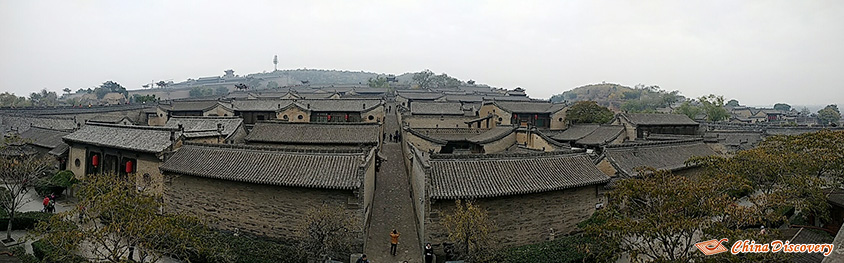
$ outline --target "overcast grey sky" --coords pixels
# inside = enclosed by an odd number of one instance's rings
[[[21,95],[43,88],[58,91],[67,86],[74,90],[113,80],[133,90],[152,80],[183,80],[196,77],[222,75],[224,69],[234,69],[237,75],[272,70],[272,55],[279,55],[279,69],[309,68],[398,73],[427,69],[504,88],[524,87],[532,97],[544,98],[578,86],[605,81],[632,86],[639,83],[680,91],[688,97],[714,93],[752,105],[770,105],[777,101],[798,104],[844,103],[844,1],[412,1],[148,1],[60,1],[0,0],[0,89]]]

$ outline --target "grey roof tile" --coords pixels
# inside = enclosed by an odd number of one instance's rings
[[[283,151],[264,148],[240,146],[217,146],[186,144],[175,152],[159,169],[164,172],[250,183],[296,187],[351,190],[359,188],[362,183],[363,169],[366,162],[367,154],[361,152],[351,153],[308,153]]]
[[[20,137],[29,140],[30,144],[46,148],[52,149],[59,146],[65,143],[62,141],[62,137],[69,134],[69,131],[56,130],[36,127],[33,127],[20,134]]]
[[[258,142],[292,144],[378,144],[380,133],[380,125],[376,123],[299,123],[277,122],[258,122],[252,129],[245,139],[248,142]]]
[[[159,153],[171,146],[171,131],[175,132],[174,136],[177,138],[182,135],[176,129],[159,127],[122,125],[90,123],[76,131],[63,137],[65,142],[74,143],[82,143],[106,147],[153,153]]]
[[[638,125],[698,125],[698,123],[691,119],[687,116],[682,114],[670,114],[648,113],[622,113],[620,116],[629,120],[631,124]]]
[[[218,136],[222,134],[222,136],[227,138],[233,134],[243,123],[243,119],[239,117],[187,117],[182,117],[174,116],[169,119],[164,127],[177,128],[180,123],[184,130],[184,136],[187,138],[194,138]],[[221,133],[217,131],[217,124],[221,124],[223,129]]]
[[[415,102],[411,104],[411,114],[416,115],[464,115],[464,111],[462,109],[462,104],[459,102],[421,102]]]
[[[603,145],[608,143],[618,138],[624,131],[624,127],[619,125],[605,125],[597,128],[591,133],[576,141],[577,144],[584,145]]]
[[[635,170],[640,167],[650,167],[661,170],[677,170],[686,168],[685,162],[692,157],[700,157],[714,155],[716,154],[713,150],[703,143],[702,139],[645,143],[636,143],[612,145],[608,145],[605,149],[604,153],[616,169],[623,174],[629,176],[634,176],[637,174]]]
[[[457,158],[439,159],[435,154],[430,161],[431,191],[430,197],[435,199],[490,198],[500,196],[517,195],[553,191],[605,183],[609,181],[609,177],[598,170],[586,154],[521,154],[508,156],[492,155],[474,155],[463,158]]]

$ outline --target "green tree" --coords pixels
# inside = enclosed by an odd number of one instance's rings
[[[72,91],[71,89],[66,87],[66,89],[65,87],[62,91],[66,94],[64,95],[70,95]]]
[[[737,101],[736,99],[732,99],[730,100],[724,105],[734,107],[738,107],[740,106],[739,101]]]
[[[444,216],[442,220],[442,223],[448,233],[448,238],[453,241],[463,252],[468,258],[474,262],[483,262],[489,259],[493,254],[494,248],[491,232],[495,230],[496,226],[485,210],[470,201],[466,201],[456,200],[454,211]]]
[[[703,96],[699,98],[699,102],[701,103],[703,112],[706,114],[708,120],[713,122],[727,120],[730,116],[729,112],[724,108],[724,100],[723,96],[718,96],[711,94],[707,96]]]
[[[34,183],[43,177],[50,166],[49,160],[44,158],[32,155],[7,158],[0,158],[0,185],[8,191],[2,191],[2,196],[0,196],[0,204],[9,217],[7,228],[7,236],[5,241],[14,241],[11,236],[12,226],[17,210],[21,208],[27,201],[27,193]],[[12,138],[5,138],[5,143],[2,145],[19,144],[22,142],[19,138],[14,137]],[[11,146],[1,146],[5,148]]]
[[[122,93],[125,97],[129,97],[128,95],[128,91],[122,86],[118,83],[113,81],[106,81],[101,85],[94,90],[96,94],[98,99],[102,99],[106,94],[114,92],[117,93]]]
[[[145,95],[134,94],[133,96],[136,103],[156,102],[157,100],[156,96],[155,94]]]
[[[783,103],[777,103],[772,107],[776,110],[782,111],[784,112],[789,111],[791,110],[791,106],[789,104]]]
[[[267,82],[267,86],[266,84],[267,89],[274,89],[278,88],[278,83],[274,81],[271,81]]]
[[[352,251],[353,241],[356,234],[360,232],[356,226],[359,225],[355,217],[347,215],[342,206],[335,206],[323,205],[319,207],[309,209],[305,214],[305,219],[303,225],[299,226],[298,231],[301,249],[306,252],[309,256],[323,261],[329,257],[340,258],[340,255],[347,255]]]
[[[412,77],[412,79],[413,83],[417,85],[421,88],[429,88],[431,85],[431,83],[435,74],[431,71],[427,69],[420,72],[414,73]]]
[[[682,114],[687,116],[691,119],[695,119],[702,111],[703,110],[699,107],[694,105],[692,105],[690,101],[686,101],[679,106],[679,107],[674,110],[674,113]]]
[[[174,255],[184,257],[193,251],[202,250],[202,242],[197,241],[192,227],[200,222],[194,218],[176,215],[159,215],[159,208],[163,205],[156,195],[138,191],[131,179],[113,174],[88,175],[77,191],[78,206],[72,210],[56,214],[48,221],[39,223],[33,234],[42,238],[42,242],[55,249],[47,252],[46,258],[52,262],[65,262],[80,254],[92,256],[96,262],[124,262],[127,255],[133,262],[137,257],[142,262],[155,262],[165,255]],[[80,213],[84,216],[84,222],[77,222]]]
[[[631,262],[695,262],[708,260],[694,248],[694,244],[701,241],[728,236],[732,240],[753,238],[761,243],[764,239],[754,234],[759,232],[745,229],[763,222],[766,214],[756,209],[735,205],[738,199],[730,194],[749,188],[746,181],[735,175],[725,174],[718,176],[683,176],[675,175],[668,171],[644,168],[640,170],[640,177],[619,180],[612,191],[607,194],[609,203],[605,209],[599,210],[585,227],[588,235],[599,242],[597,248],[606,247],[617,248],[630,254]],[[770,261],[766,257],[777,257],[782,255],[763,255],[764,260],[753,256],[755,261]]]
[[[377,88],[390,89],[390,85],[385,76],[380,76],[380,75],[375,77],[369,78],[368,82],[368,86],[370,87]]]
[[[610,122],[614,116],[613,112],[607,108],[599,105],[594,101],[578,101],[568,109],[566,113],[566,119],[571,121],[573,123],[597,123],[601,124]]]
[[[228,88],[224,86],[220,86],[215,89],[215,94],[223,96],[228,95],[229,90]],[[269,88],[269,83],[268,86]]]
[[[209,96],[213,95],[214,91],[214,90],[210,88],[200,87],[194,87],[189,90],[189,97],[200,97]]]
[[[838,124],[841,117],[841,115],[837,105],[831,104],[818,111],[818,118],[824,125],[833,124]]]

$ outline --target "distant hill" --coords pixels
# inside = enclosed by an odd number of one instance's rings
[[[615,111],[646,112],[652,112],[656,111],[660,108],[668,107],[672,103],[685,101],[685,98],[676,91],[671,92],[662,90],[657,86],[649,86],[639,85],[633,88],[617,84],[609,83],[603,83],[599,84],[591,84],[575,88],[553,96],[549,99],[553,102],[570,101],[595,101],[600,105],[607,107]]]
[[[276,72],[253,74],[247,76],[258,77],[268,79],[283,77],[285,75],[297,81],[307,81],[311,84],[367,84],[369,79],[382,74],[360,71],[327,70],[313,69],[297,69],[295,70],[280,70]]]

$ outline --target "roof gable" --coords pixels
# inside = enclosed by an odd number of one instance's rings
[[[153,153],[158,153],[162,152],[172,145],[171,136],[171,131],[177,139],[181,134],[174,129],[169,128],[142,126],[119,125],[105,124],[89,123],[80,129],[63,137],[64,142],[74,142],[106,147]]]
[[[245,139],[248,142],[282,143],[291,144],[378,144],[380,133],[380,125],[376,123],[299,123],[277,122],[258,122],[252,129]]]

